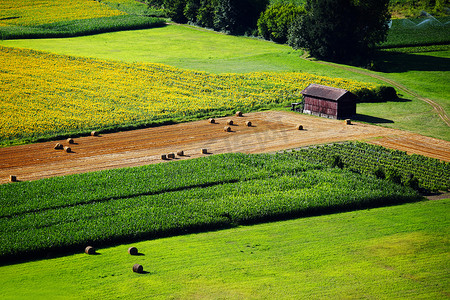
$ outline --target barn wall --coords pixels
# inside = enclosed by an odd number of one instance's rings
[[[338,115],[338,104],[337,102],[324,99],[315,98],[310,96],[304,96],[304,113],[330,118],[336,119]]]

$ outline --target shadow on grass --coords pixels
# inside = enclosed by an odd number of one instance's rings
[[[408,53],[394,52],[381,51],[377,53],[375,61],[375,71],[387,73],[403,73],[409,71],[450,71],[450,58],[438,57]]]
[[[356,114],[356,117],[355,115],[354,120],[359,121],[370,123],[382,124],[393,123],[395,122],[392,120],[377,117],[361,114]]]

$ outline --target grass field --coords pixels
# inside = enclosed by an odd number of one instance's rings
[[[35,299],[116,298],[149,299],[321,299],[326,298],[342,299],[448,299],[450,286],[448,266],[450,262],[449,227],[449,210],[450,200],[438,200],[316,217],[250,226],[243,226],[233,229],[166,238],[98,250],[99,255],[89,256],[82,253],[70,256],[0,267],[1,277],[0,293],[3,299],[31,298]],[[143,265],[145,274],[136,274],[131,270],[135,262]],[[129,246],[137,246],[141,256],[131,256],[126,252]]]

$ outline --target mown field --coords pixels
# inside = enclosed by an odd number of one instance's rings
[[[385,299],[448,299],[450,284],[448,273],[449,255],[449,210],[450,200],[436,200],[372,209],[249,226],[241,226],[237,228],[158,239],[106,248],[97,248],[98,255],[90,256],[81,252],[74,255],[1,267],[0,292],[3,299],[31,298],[36,299],[60,298],[69,299],[111,299],[116,298],[151,299],[306,299],[341,298],[362,299],[366,298]],[[138,262],[144,267],[144,274],[132,273],[132,266]],[[131,246],[137,247],[141,256],[130,256],[126,250]]]
[[[2,93],[0,97],[0,144],[36,141],[41,138],[87,133],[93,130],[117,129],[151,125],[166,121],[184,121],[203,116],[211,116],[230,113],[235,110],[249,111],[272,107],[289,106],[292,101],[297,101],[301,96],[300,92],[311,83],[319,83],[349,90],[355,92],[362,88],[375,89],[378,85],[350,80],[320,76],[297,72],[254,72],[243,75],[235,73],[218,75],[204,72],[184,70],[160,64],[134,64],[56,55],[41,52],[1,47],[0,52]]]

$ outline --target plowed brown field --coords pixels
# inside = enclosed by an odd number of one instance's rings
[[[359,123],[347,125],[343,121],[320,118],[289,112],[270,111],[245,114],[243,117],[230,117],[217,119],[215,124],[210,124],[205,120],[187,123],[115,133],[77,138],[71,146],[73,153],[67,153],[62,150],[53,150],[54,145],[58,142],[68,147],[66,140],[0,148],[0,183],[8,183],[10,175],[16,175],[18,180],[25,181],[57,176],[107,169],[136,166],[164,162],[161,158],[161,154],[175,153],[181,150],[185,151],[185,156],[177,156],[174,160],[179,160],[204,156],[200,150],[207,149],[208,155],[230,152],[256,153],[271,152],[317,144],[353,140],[363,140],[371,143],[440,159],[446,161],[450,161],[450,142],[440,140],[402,131]],[[223,130],[227,119],[231,119],[235,122],[230,133]],[[249,127],[245,126],[245,121],[251,121],[253,126]],[[304,125],[304,130],[295,129],[298,124]]]

